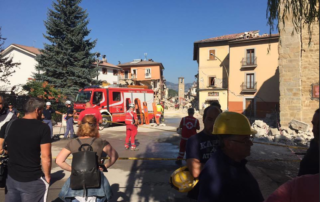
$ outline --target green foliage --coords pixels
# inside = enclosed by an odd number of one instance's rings
[[[172,89],[169,89],[168,91],[168,95],[169,97],[173,97],[178,96],[178,92]]]
[[[295,32],[301,32],[302,26],[307,25],[310,39],[312,34],[312,28],[313,24],[319,22],[319,0],[268,0],[267,13],[268,24],[270,27],[270,33],[275,27],[275,22],[281,21],[285,27],[285,21],[288,20],[288,15],[293,15],[291,20],[295,28]],[[276,27],[278,28],[278,23],[276,23]]]
[[[66,95],[75,95],[78,91],[80,89],[92,83],[92,78],[96,77],[98,71],[91,65],[94,61],[94,53],[89,53],[95,46],[97,40],[86,39],[90,32],[87,28],[89,21],[87,20],[88,14],[79,5],[82,0],[56,0],[58,1],[53,3],[53,9],[49,9],[47,21],[45,21],[45,26],[47,30],[46,34],[44,36],[50,43],[44,45],[44,48],[36,58],[38,62],[36,69],[44,73],[35,75],[36,80],[46,81],[58,88]]]
[[[0,54],[0,71],[1,69],[0,76],[0,81],[5,83],[10,84],[8,77],[13,76],[11,75],[16,72],[15,71],[14,69],[20,65],[20,63],[14,63],[12,59],[12,57],[5,57]],[[1,26],[0,29],[0,53],[4,50],[3,46],[6,39],[7,38],[2,38],[1,30]]]
[[[34,80],[30,81],[25,85],[23,87],[24,90],[28,91],[30,96],[35,97],[37,97],[48,101],[52,100],[56,102],[60,102],[66,98],[62,93],[61,91],[54,88],[54,86],[48,84],[48,82],[42,82]]]

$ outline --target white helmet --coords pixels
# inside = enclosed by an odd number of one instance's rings
[[[130,103],[129,106],[130,108],[134,108],[134,104]]]
[[[64,103],[67,105],[70,105],[71,103],[72,102],[68,100]]]
[[[49,106],[51,105],[51,102],[46,102],[46,105]]]

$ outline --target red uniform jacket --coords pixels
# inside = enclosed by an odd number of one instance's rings
[[[135,121],[136,119],[137,121],[137,114],[133,111],[128,111],[126,112],[125,123],[127,125],[134,125]]]
[[[191,116],[183,117],[180,123],[181,129],[182,127],[182,131],[181,133],[182,137],[188,138],[197,133],[197,131],[195,131],[200,129],[199,122],[197,119]]]

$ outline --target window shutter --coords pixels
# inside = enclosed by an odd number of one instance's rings
[[[215,55],[215,50],[209,50],[209,58],[210,60],[215,60],[215,56],[212,56]],[[212,54],[213,54],[213,55]]]

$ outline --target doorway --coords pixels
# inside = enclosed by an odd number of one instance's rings
[[[245,101],[245,115],[248,117],[254,117],[255,115],[254,99],[252,98],[246,98]]]

